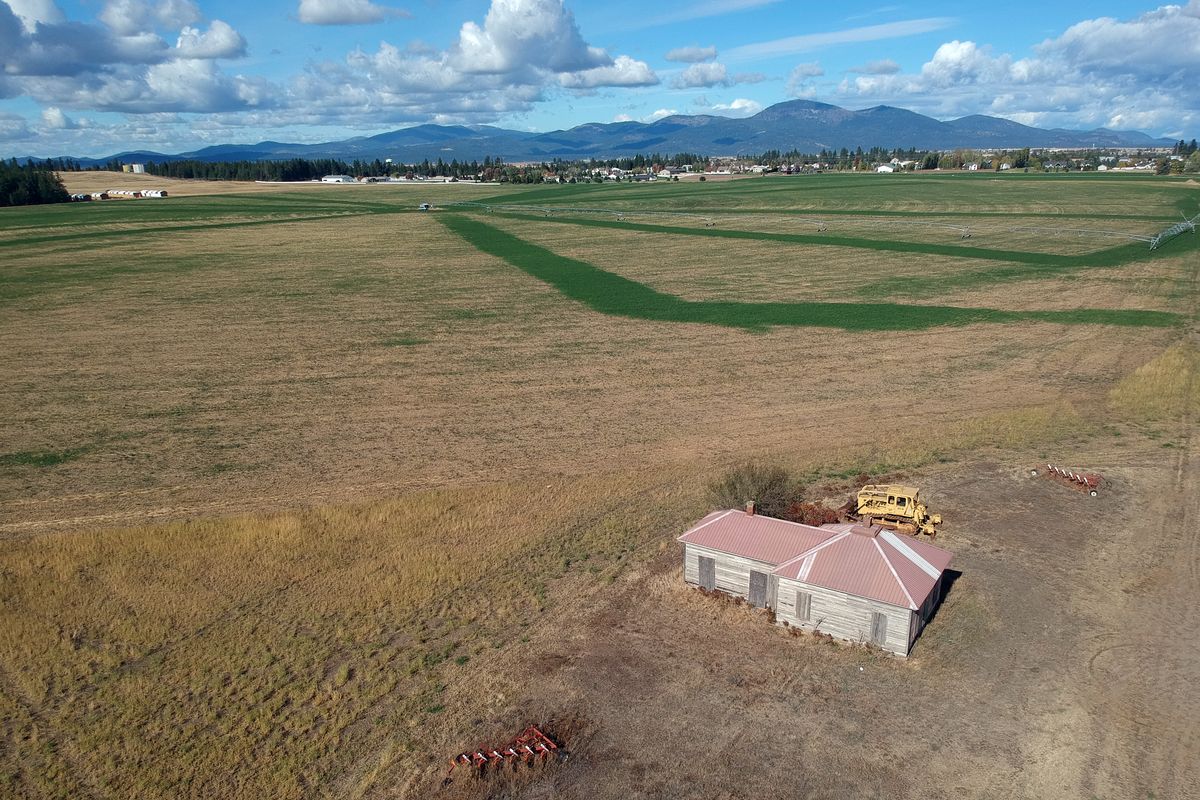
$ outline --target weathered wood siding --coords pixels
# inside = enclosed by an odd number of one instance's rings
[[[910,639],[910,647],[922,630],[941,600],[942,588],[942,578],[939,578],[929,595],[923,603],[918,613],[914,613],[914,617]]]
[[[913,619],[916,613],[908,609],[785,578],[778,577],[776,581],[774,606],[779,624],[786,620],[791,625],[808,630],[814,630],[853,642],[871,642],[872,613],[883,613],[887,618],[887,629],[883,649],[907,657],[914,630]],[[797,618],[795,603],[797,591],[808,593],[811,597],[810,615],[807,621]]]
[[[810,631],[814,630],[853,642],[871,642],[872,613],[881,613],[887,617],[887,629],[883,649],[907,657],[913,643],[940,602],[942,587],[941,579],[918,611],[781,577],[771,574],[777,565],[737,556],[688,543],[684,544],[684,579],[687,584],[699,586],[699,557],[704,556],[714,559],[717,589],[750,600],[750,571],[765,572],[768,576],[766,605],[776,610],[778,625],[785,621],[790,625]],[[809,618],[805,621],[797,616],[796,591],[808,593],[811,597]]]
[[[772,605],[774,581],[771,573],[777,565],[745,558],[702,547],[689,543],[684,543],[684,580],[689,584],[699,586],[699,556],[705,556],[715,559],[716,588],[732,595],[737,595],[749,600],[750,590],[750,571],[764,572],[768,577],[767,604]]]

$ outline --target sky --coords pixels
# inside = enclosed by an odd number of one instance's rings
[[[400,0],[0,0],[0,156],[99,156],[135,148],[175,154],[218,143],[319,142],[372,134],[422,123],[491,125],[544,132],[592,122],[651,121],[673,114],[751,115],[774,103],[801,98],[857,109],[885,103],[943,119],[983,113],[1041,127],[1126,129],[1175,138],[1200,137],[1200,0],[1172,6],[1101,0],[1012,0],[1005,5],[940,1],[912,4],[790,2],[778,0]]]

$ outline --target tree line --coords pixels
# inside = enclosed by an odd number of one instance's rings
[[[13,158],[8,162],[0,161],[0,207],[56,203],[69,201],[70,197],[57,173],[39,164],[20,164]]]

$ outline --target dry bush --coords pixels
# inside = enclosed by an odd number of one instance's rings
[[[816,503],[808,502],[798,502],[790,505],[786,513],[785,518],[792,521],[817,527],[821,525],[839,522],[840,518],[838,511]]]
[[[750,502],[754,502],[756,512],[769,516],[783,518],[791,506],[799,500],[797,486],[787,471],[782,466],[751,462],[730,469],[724,476],[709,485],[709,499],[716,508],[741,508]]]

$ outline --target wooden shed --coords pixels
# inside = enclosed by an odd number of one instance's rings
[[[684,580],[690,584],[743,597],[753,606],[774,608],[776,621],[850,641],[868,643],[905,657],[940,600],[951,555],[942,548],[872,525],[845,523],[815,527],[757,515],[748,510],[714,511],[678,538],[684,545]]]

